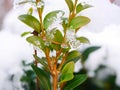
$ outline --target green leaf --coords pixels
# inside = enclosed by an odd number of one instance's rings
[[[91,7],[93,6],[87,4],[83,5],[80,3],[79,3],[76,8],[76,13],[82,12],[81,11]]]
[[[54,35],[54,37],[52,41],[59,43],[57,44],[52,43],[50,46],[50,47],[53,51],[54,48],[56,50],[60,50],[61,43],[63,42],[63,38],[62,33],[58,30],[57,30],[53,33]]]
[[[84,50],[82,54],[82,62],[85,62],[91,53],[99,49],[101,47],[97,46],[94,46],[90,47]]]
[[[63,68],[61,72],[60,83],[62,83],[70,80],[74,78],[73,71],[74,73],[74,62],[70,62],[66,64]]]
[[[77,29],[88,24],[90,21],[91,20],[87,17],[83,16],[78,16],[74,18],[73,18],[70,23],[70,28],[75,29]]]
[[[85,37],[79,37],[76,39],[80,41],[80,43],[90,43],[90,41]]]
[[[87,78],[87,76],[85,75],[75,75],[73,79],[67,82],[63,90],[72,90],[76,87],[83,83]]]
[[[40,58],[36,55],[34,53],[33,57],[34,55],[35,60],[45,67],[48,71],[49,70],[48,66],[45,61],[46,60],[44,60]]]
[[[60,15],[59,14],[65,15],[64,14],[64,12],[60,10],[55,10],[57,11],[53,11],[47,14],[45,17],[43,22],[45,30],[47,30],[49,26],[53,23],[54,23],[54,21],[59,17],[56,17]]]
[[[35,46],[36,46],[42,49],[43,51],[44,49],[44,43],[42,39],[40,37],[36,36],[31,36],[26,39],[27,41]]]
[[[32,6],[31,9],[30,7],[27,13],[28,15],[32,15],[33,11],[33,10]]]
[[[69,52],[67,58],[66,57],[66,62],[74,61],[74,62],[78,61],[81,57],[81,53],[76,50],[72,50],[74,51]]]
[[[41,88],[42,86],[43,90],[51,90],[50,78],[45,71],[39,68],[34,65],[30,65],[32,66],[32,68],[38,77],[39,78],[40,86]]]
[[[31,33],[32,32],[25,32],[21,34],[21,37],[23,37]]]
[[[68,18],[62,18],[63,22],[62,23],[63,28],[65,29],[68,25]]]
[[[68,73],[63,75],[59,78],[61,79],[60,84],[64,82],[68,81],[74,78],[74,75],[72,73]]]
[[[36,77],[33,71],[34,70],[24,70],[23,69],[24,73],[20,79],[20,81],[25,82],[29,82],[33,81]]]
[[[32,28],[39,33],[40,33],[41,27],[40,28],[40,23],[34,16],[26,14],[22,15],[21,14],[18,18],[18,19],[27,25]]]
[[[64,38],[63,37],[62,33],[58,30],[57,29],[54,33],[54,37],[53,41],[55,41],[61,43],[62,43]]]
[[[50,46],[50,49],[53,50],[53,49],[56,50],[60,50],[60,45],[57,45],[52,43]]]
[[[71,0],[65,0],[70,12],[74,11],[73,10],[74,5],[73,7],[73,1]]]

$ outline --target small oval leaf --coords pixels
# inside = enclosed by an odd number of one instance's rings
[[[62,32],[61,34],[60,30],[56,30],[54,33],[54,38],[52,39],[56,42],[62,43],[64,38],[63,37]]]
[[[63,67],[63,68],[61,72],[60,83],[62,83],[70,80],[73,79],[74,75],[73,76],[74,68],[74,62],[73,61],[68,63]]]
[[[83,16],[76,16],[78,17],[73,18],[70,23],[69,27],[73,29],[77,29],[88,24],[90,21],[91,20],[87,17]]]
[[[39,47],[40,49],[44,50],[44,43],[42,39],[40,37],[36,36],[31,36],[26,39],[27,41],[35,46]]]
[[[74,5],[73,7],[73,1],[71,0],[65,0],[70,12],[74,11],[73,10]]]
[[[21,37],[23,37],[31,33],[32,32],[25,32],[21,34]]]
[[[79,43],[87,43],[87,44],[91,42],[85,37],[77,37],[79,38],[75,38],[81,42]]]
[[[21,14],[18,18],[18,19],[27,25],[32,28],[39,33],[40,33],[41,28],[40,27],[40,23],[34,16],[26,14],[22,15]]]
[[[63,90],[73,90],[73,89],[81,84],[87,79],[87,75],[75,75],[73,79],[67,82]]]
[[[83,5],[80,3],[79,3],[76,8],[76,13],[82,12],[81,11],[86,9],[92,7],[91,5],[87,4]]]
[[[74,61],[75,62],[81,58],[81,53],[79,51],[75,50],[74,50],[70,52],[69,51],[67,58],[66,57],[66,62]]]

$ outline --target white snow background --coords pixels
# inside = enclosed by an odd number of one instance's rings
[[[94,6],[94,7],[85,10],[80,14],[87,16],[91,19],[91,23],[82,29],[79,33],[81,35],[83,35],[89,38],[91,42],[91,45],[97,45],[101,46],[101,49],[91,54],[87,63],[86,62],[86,67],[90,69],[90,71],[96,70],[95,69],[100,63],[105,64],[110,67],[114,69],[117,74],[117,79],[116,81],[119,86],[120,84],[120,37],[120,7],[110,3],[109,0],[85,0],[90,4]],[[26,7],[22,8],[24,9],[17,8],[19,9],[13,9],[6,15],[3,26],[2,30],[0,32],[0,79],[0,90],[12,90],[11,86],[9,86],[9,82],[7,85],[6,82],[6,78],[11,74],[15,74],[20,75],[22,71],[20,67],[21,65],[21,61],[24,60],[32,61],[33,59],[32,55],[33,51],[33,50],[29,44],[25,41],[25,38],[23,38],[19,35],[23,32],[27,30],[31,30],[30,28],[26,26],[17,19],[17,18],[21,13],[25,13],[26,9],[25,10]],[[45,0],[46,7],[44,14],[45,14],[50,11],[58,9],[61,9],[65,11],[66,12],[68,12],[67,7],[65,4],[64,0],[55,0],[53,1],[49,0]],[[105,62],[103,58],[106,56],[106,53],[108,57],[106,61]],[[77,67],[76,70],[78,69]]]

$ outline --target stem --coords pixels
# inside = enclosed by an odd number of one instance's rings
[[[71,19],[75,17],[76,13],[76,9],[78,0],[75,0],[75,2],[73,10],[70,14],[69,17],[69,24],[71,20]]]
[[[38,75],[36,78],[36,90],[40,90],[39,82]],[[38,61],[37,63],[36,59],[34,63],[37,68],[38,65]],[[34,54],[37,55],[37,50],[34,50]]]
[[[53,77],[53,90],[57,90],[57,86],[58,86],[58,73],[57,73],[57,63],[55,63],[55,61],[54,61],[53,74],[52,77]],[[55,59],[54,59],[55,60]]]
[[[47,61],[49,67],[50,73],[52,71],[51,62],[50,54],[50,50],[46,47],[45,53]]]
[[[41,25],[42,35],[43,38],[45,35],[43,24],[42,19],[42,9],[41,8],[37,8],[38,13]],[[36,4],[41,1],[42,0],[36,0]]]
[[[65,61],[68,54],[68,52],[66,52],[63,58],[61,63],[58,68],[58,71],[60,71]]]
[[[75,2],[73,11],[72,15],[73,13],[73,18],[76,14],[76,8],[78,0],[75,0]]]

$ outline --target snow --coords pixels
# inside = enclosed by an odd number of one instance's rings
[[[117,75],[117,84],[120,85],[120,60],[119,62],[120,56],[120,34],[120,17],[119,19],[120,13],[120,7],[110,3],[109,0],[91,0],[91,2],[89,1],[90,4],[94,6],[94,7],[91,8],[82,12],[81,14],[86,16],[90,17],[91,21],[91,23],[89,24],[79,32],[78,34],[86,36],[90,39],[91,43],[91,45],[97,45],[101,46],[101,49],[91,54],[87,63],[86,62],[86,67],[91,69],[89,70],[92,71],[100,64],[105,64],[112,68],[116,71]],[[21,73],[21,71],[20,64],[21,60],[29,60],[29,61],[33,60],[32,53],[33,53],[33,49],[31,47],[25,40],[25,38],[20,37],[20,34],[25,31],[30,31],[31,29],[26,26],[17,19],[18,15],[26,12],[25,7],[24,8],[24,9],[19,8],[17,11],[17,9],[13,9],[9,12],[4,21],[3,28],[1,32],[0,33],[0,42],[1,40],[0,47],[0,76],[1,74],[0,81],[0,90],[3,90],[3,87],[4,85],[1,83],[5,83],[4,81],[6,78],[8,74],[17,73]],[[44,14],[45,14],[50,11],[58,9],[61,9],[65,11],[66,12],[68,12],[67,7],[65,4],[64,0],[56,0],[53,2],[50,1],[52,0],[45,0],[46,7]],[[107,60],[104,61],[104,59],[107,55]],[[100,32],[98,33],[93,33],[95,32]],[[4,90],[8,90],[9,89],[4,89]],[[65,14],[66,16],[68,15],[66,14]]]

